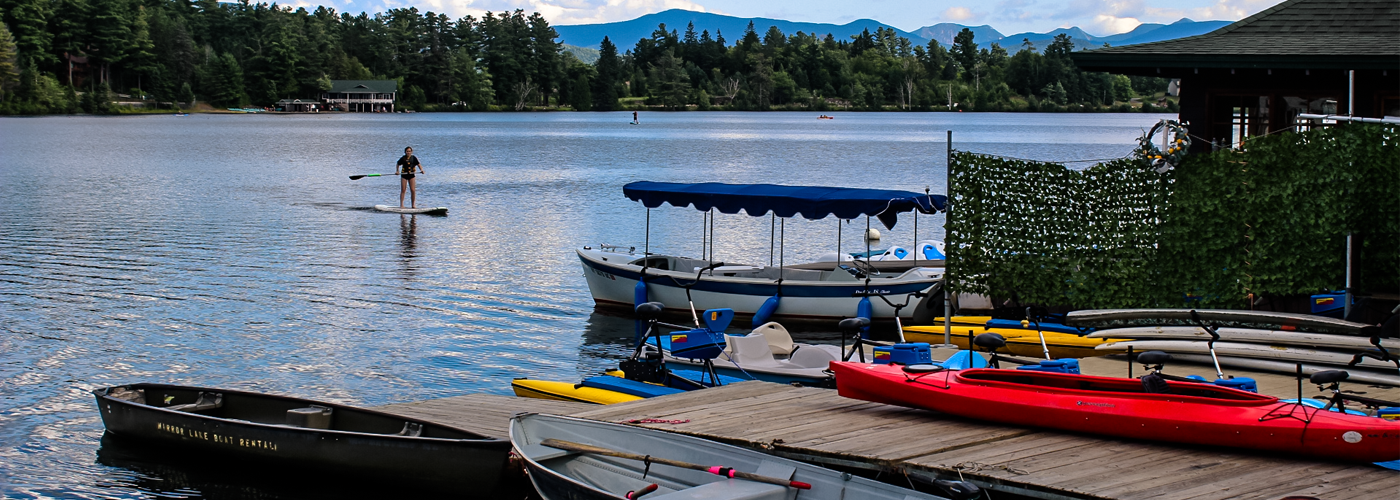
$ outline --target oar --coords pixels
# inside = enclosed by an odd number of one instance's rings
[[[571,451],[623,458],[641,461],[647,461],[675,467],[704,471],[725,477],[743,479],[799,489],[811,489],[811,485],[805,482],[793,481],[739,471],[723,466],[706,466],[679,461],[624,452],[572,442],[554,439],[547,439],[539,444],[548,447]]]
[[[371,174],[367,174],[351,175],[348,177],[352,180],[358,180],[366,177],[370,177],[391,176],[397,174],[389,174],[373,173]]]

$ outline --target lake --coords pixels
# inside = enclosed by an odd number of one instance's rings
[[[7,497],[149,498],[153,496],[235,498],[298,498],[316,495],[294,486],[263,484],[218,470],[105,444],[91,389],[139,381],[225,387],[371,406],[480,392],[507,394],[513,377],[575,380],[610,367],[630,352],[633,327],[630,319],[595,313],[573,248],[604,243],[642,246],[646,209],[622,196],[622,185],[639,180],[846,186],[944,192],[946,129],[959,150],[1052,161],[1116,158],[1130,154],[1136,138],[1165,114],[844,113],[822,121],[813,113],[642,113],[640,125],[630,125],[630,113],[560,113],[245,115],[0,118],[0,353],[0,493]],[[756,263],[769,257],[769,218],[740,215],[716,217],[716,260]],[[373,204],[397,205],[398,181],[392,178],[347,179],[352,174],[390,172],[405,146],[413,146],[427,173],[419,177],[419,205],[450,207],[447,217],[403,216],[372,211]],[[865,228],[864,221],[797,220],[785,223],[789,263],[834,250],[838,229],[849,248]],[[652,251],[700,256],[702,213],[668,206],[652,211]],[[911,246],[917,239],[942,239],[941,216],[919,216],[917,235],[907,213],[882,242]],[[830,341],[830,333],[814,332],[804,338]]]

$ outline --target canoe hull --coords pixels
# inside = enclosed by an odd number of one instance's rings
[[[1312,421],[1306,426],[1298,419],[1277,417],[1293,412],[1301,416],[1304,410],[1271,397],[1205,384],[1168,382],[1175,394],[1142,394],[1139,380],[1052,373],[1012,372],[978,369],[931,374],[910,383],[898,366],[833,363],[840,394],[844,397],[931,410],[981,420],[1123,438],[1290,453],[1303,457],[1359,462],[1379,462],[1400,459],[1400,422],[1331,412],[1307,411]],[[1024,384],[1001,381],[1012,378],[1037,381]]]
[[[866,499],[873,500],[942,500],[934,496],[858,477],[844,477],[840,472],[692,436],[641,427],[552,415],[522,414],[512,418],[510,434],[515,453],[526,463],[537,490],[548,500],[583,499],[622,499],[625,494],[655,482],[661,488],[651,495],[659,498],[766,499],[791,499],[796,491],[780,486],[738,479],[725,479],[707,472],[654,463],[647,468],[638,460],[571,453],[541,445],[545,439],[558,439],[634,454],[709,466],[722,465],[740,471],[809,483],[813,488],[799,492],[795,497],[810,500]]]
[[[174,447],[179,450],[212,457],[235,459],[245,464],[264,463],[274,469],[292,467],[334,477],[375,478],[398,481],[411,480],[414,488],[490,490],[499,480],[509,452],[509,441],[481,437],[462,431],[456,432],[476,439],[430,438],[306,428],[254,422],[236,418],[219,418],[138,403],[110,396],[109,388],[94,391],[101,416],[108,431],[128,443],[154,448]],[[400,423],[412,422],[424,426],[424,434],[452,434],[431,423],[327,403],[225,390],[153,385],[142,385],[147,397],[159,402],[166,394],[188,394],[191,390],[217,392],[223,396],[225,405],[246,404],[254,400],[279,407],[305,408],[314,405],[332,409],[334,418],[376,426],[375,419],[387,417]]]

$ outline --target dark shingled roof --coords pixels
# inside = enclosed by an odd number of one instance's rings
[[[396,80],[331,80],[332,86],[330,93],[391,93],[396,92],[397,84]]]
[[[1109,70],[1113,68],[1142,67],[1177,68],[1192,67],[1207,68],[1392,69],[1400,69],[1400,0],[1289,0],[1242,20],[1206,34],[1172,40],[1079,52],[1071,55],[1076,64],[1087,70]]]

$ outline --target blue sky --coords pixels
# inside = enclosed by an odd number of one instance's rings
[[[527,12],[539,11],[555,25],[582,24],[628,20],[644,14],[677,8],[747,17],[765,17],[799,21],[843,24],[859,18],[870,18],[907,31],[942,22],[951,22],[968,25],[989,24],[1005,34],[1029,31],[1042,32],[1061,27],[1078,26],[1095,35],[1108,35],[1128,31],[1142,23],[1169,23],[1185,17],[1197,20],[1239,20],[1278,3],[1283,0],[870,0],[774,0],[756,1],[734,0],[290,0],[282,5],[303,6],[325,5],[344,12],[377,12],[397,7],[416,6],[421,10],[445,13],[453,17],[492,11],[523,9]]]

